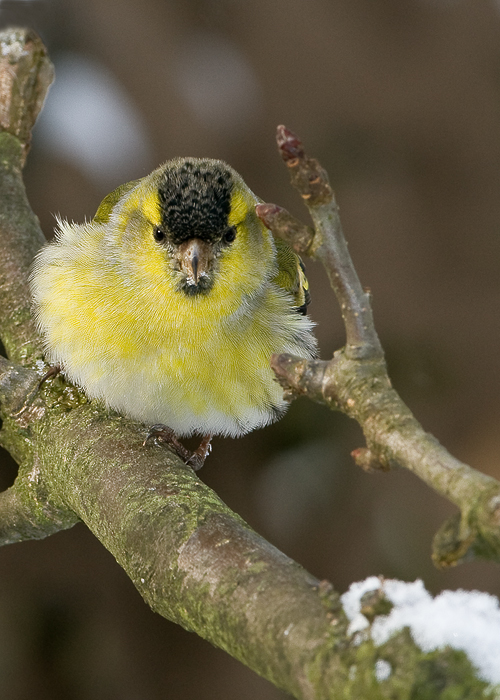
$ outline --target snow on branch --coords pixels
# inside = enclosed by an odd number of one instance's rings
[[[350,621],[349,634],[359,633],[359,639],[370,637],[377,647],[383,646],[396,632],[408,627],[416,644],[424,651],[429,652],[447,647],[465,652],[485,682],[500,685],[500,606],[497,597],[477,591],[444,591],[434,598],[426,590],[421,580],[410,583],[380,578],[372,576],[361,582],[353,583],[341,599],[345,611]],[[375,601],[382,613],[370,622],[370,601]],[[390,665],[386,662],[378,667],[378,676],[391,673]],[[384,600],[386,604],[387,614],[382,609]]]

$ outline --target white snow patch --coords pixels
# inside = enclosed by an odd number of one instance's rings
[[[347,616],[350,621],[348,632],[351,635],[368,627],[369,623],[367,619],[360,611],[361,606],[360,601],[364,594],[380,588],[381,584],[381,580],[377,576],[372,576],[361,582],[356,582],[351,585],[347,592],[341,596],[342,603]]]
[[[426,591],[421,579],[411,583],[370,577],[364,581],[354,583],[341,598],[346,614],[351,622],[349,629],[350,634],[369,627],[369,622],[360,612],[361,607],[360,600],[365,593],[382,588],[386,596],[394,605],[389,615],[376,617],[371,630],[371,636],[376,645],[382,645],[395,633],[405,627],[409,628],[414,640],[423,651],[430,651],[447,646],[464,651],[478,671],[480,678],[491,683],[500,683],[500,607],[498,599],[491,595],[476,591],[445,591],[434,598]],[[379,665],[379,673],[388,669]]]

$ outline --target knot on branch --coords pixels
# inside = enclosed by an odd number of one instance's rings
[[[498,561],[499,556],[500,524],[500,494],[495,483],[492,488],[486,490],[468,509],[454,515],[443,524],[434,537],[432,558],[437,568],[445,568],[478,558]]]
[[[435,534],[432,547],[432,559],[437,568],[444,569],[474,558],[472,546],[478,534],[463,525],[462,516],[459,512],[446,521]]]
[[[315,234],[313,228],[302,223],[292,215],[285,209],[277,205],[269,203],[255,205],[255,209],[258,216],[267,228],[271,230],[273,234],[284,240],[300,255],[308,255],[310,246],[313,240]]]
[[[325,373],[329,363],[321,360],[308,360],[285,353],[271,355],[271,367],[275,373],[277,381],[284,389],[290,400],[300,395],[306,395],[314,400],[321,402],[327,402],[324,395]],[[330,396],[328,402],[330,406],[332,399]]]
[[[387,597],[383,587],[381,587],[367,592],[360,598],[360,611],[367,619],[371,625],[378,615],[388,615],[394,606],[394,605]]]
[[[0,414],[3,418],[20,413],[25,405],[27,398],[32,394],[34,387],[37,386],[39,379],[35,371],[10,362],[6,359],[0,356]]]
[[[346,633],[348,625],[348,620],[343,609],[339,594],[328,580],[321,580],[317,587],[319,597],[323,607],[326,611],[326,616],[329,623],[338,632]]]
[[[379,457],[368,448],[357,448],[351,452],[351,456],[354,460],[357,466],[361,467],[365,472],[385,471],[384,472],[390,471],[390,467],[383,463]]]

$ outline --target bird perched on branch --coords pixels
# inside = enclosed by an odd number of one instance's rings
[[[83,388],[88,397],[100,400],[120,413],[153,426],[153,433],[165,437],[195,468],[204,462],[212,435],[240,436],[281,417],[287,405],[269,364],[271,353],[290,353],[311,358],[317,351],[311,321],[304,315],[309,296],[302,263],[285,242],[275,239],[254,212],[258,200],[234,170],[219,160],[184,158],[169,161],[146,177],[120,186],[103,200],[93,220],[79,225],[61,220],[54,240],[45,246],[36,257],[31,278],[35,317],[45,343],[48,362],[60,365],[68,379]],[[176,438],[196,434],[206,437],[193,457]]]

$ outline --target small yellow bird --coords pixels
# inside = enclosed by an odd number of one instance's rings
[[[254,212],[259,201],[236,172],[221,160],[181,158],[169,161],[144,178],[120,186],[103,200],[93,220],[82,224],[59,221],[55,239],[42,248],[35,260],[31,277],[35,317],[44,341],[48,362],[60,365],[68,379],[83,388],[89,398],[98,399],[114,410],[151,426],[168,438],[197,469],[208,453],[211,435],[240,436],[280,418],[287,406],[270,366],[271,353],[290,353],[310,358],[316,356],[316,342],[312,332],[312,322],[304,315],[309,297],[302,262],[284,242],[274,238]],[[192,457],[175,438],[195,434],[206,437]]]

